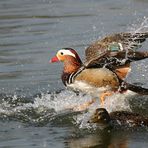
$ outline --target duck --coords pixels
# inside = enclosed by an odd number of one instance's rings
[[[130,33],[121,33],[105,37],[105,38],[90,45],[85,51],[86,58],[85,62],[82,62],[78,54],[75,49],[69,48],[63,48],[59,50],[55,57],[51,58],[50,63],[58,62],[60,61],[64,63],[64,66],[62,76],[61,76],[63,84],[67,87],[80,91],[91,94],[93,96],[99,96],[102,105],[103,105],[106,97],[111,96],[114,92],[118,92],[122,93],[127,90],[130,90],[140,94],[148,94],[148,89],[133,85],[126,82],[124,80],[129,71],[131,62],[144,59],[148,57],[148,51],[137,51],[132,48],[138,46],[148,37],[148,33],[136,33],[134,36]],[[93,103],[93,101],[90,101],[83,106],[87,106]],[[131,43],[126,42],[129,40]],[[132,42],[133,46],[130,46]],[[134,38],[137,37],[137,39]]]
[[[92,116],[91,116],[89,121],[87,122],[90,123],[95,123],[104,128],[111,127],[116,127],[114,128],[121,127],[125,127],[129,128],[134,127],[148,127],[148,117],[140,115],[140,114],[127,111],[114,111],[110,113],[108,113],[108,111],[104,108],[97,108]]]

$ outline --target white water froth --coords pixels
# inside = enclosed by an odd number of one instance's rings
[[[127,28],[130,32],[134,34],[134,33],[143,32],[148,32],[148,17],[144,16],[142,19],[138,20],[136,20],[138,21],[132,24],[132,25]]]
[[[39,113],[45,112],[45,115],[44,113],[43,117],[41,113],[42,118],[51,117],[47,115],[50,113],[48,111],[46,115],[46,110],[47,111],[51,109],[55,111],[55,114],[59,115],[65,111],[67,110],[67,112],[71,109],[82,104],[91,100],[92,98],[91,96],[82,94],[76,94],[75,92],[68,90],[64,90],[59,93],[43,94],[39,97],[34,98],[34,101],[31,103],[24,103],[13,107],[13,105],[5,101],[0,105],[0,114],[11,115],[19,113],[28,109],[33,108],[34,111],[35,109],[35,112],[41,114]],[[128,101],[131,97],[135,97],[137,95],[136,94],[130,91],[128,91],[124,94],[122,94],[116,93],[112,96],[106,98],[104,106],[109,112],[119,110],[130,110],[130,106]],[[88,123],[88,121],[95,110],[96,109],[103,106],[100,105],[100,103],[99,98],[96,98],[96,101],[88,107],[87,111],[77,115],[73,116],[75,122],[73,123],[79,126],[79,128],[92,128],[92,124],[91,127]],[[14,102],[17,98],[17,96],[14,96],[13,100]],[[30,117],[28,116],[28,118],[32,118]]]
[[[64,90],[57,94],[42,94],[42,96],[40,97],[35,98],[34,104],[32,104],[35,108],[41,106],[42,106],[53,109],[57,112],[59,112],[66,109],[71,109],[76,106],[78,106],[86,102],[91,100],[93,98],[89,95],[85,95],[81,93],[78,95],[72,91],[68,90]],[[136,94],[130,91],[125,92],[127,93],[122,94],[116,93],[112,96],[110,97],[106,97],[105,103],[104,106],[110,113],[110,111],[121,110],[125,110],[129,109],[129,108],[127,100],[128,98],[136,95]],[[101,107],[99,100],[99,98],[97,98],[95,103],[90,106],[90,109],[95,108]]]
[[[103,108],[106,108],[107,111],[110,112],[122,110],[131,111],[130,105],[128,101],[130,101],[128,100],[134,97],[136,97],[137,94],[133,93],[135,92],[128,91],[127,92],[123,94],[117,93],[116,93],[109,97],[106,97],[106,98]],[[88,112],[82,115],[80,115],[76,117],[76,121],[80,128],[93,128],[91,127],[95,128],[97,126],[92,124],[90,125],[88,122],[88,121],[93,114],[96,109],[98,108],[102,108],[102,107],[99,102],[99,97],[98,100],[93,104],[89,107]]]
[[[65,90],[57,94],[43,94],[41,98],[37,97],[33,105],[34,105],[34,107],[44,106],[44,107],[53,109],[58,113],[56,114],[61,114],[59,113],[68,109],[72,109],[73,107],[78,106],[92,99],[92,97],[88,95],[84,95],[80,93],[79,95],[73,92],[68,90]],[[130,91],[128,91],[124,94],[115,93],[112,97],[107,97],[105,101],[104,108],[106,108],[109,112],[119,110],[130,110],[130,106],[128,102],[128,99],[132,97],[136,96],[136,94]],[[100,104],[99,99],[98,97],[95,102],[88,107],[87,112],[74,116],[75,122],[74,124],[79,125],[80,128],[88,128],[91,126],[87,123],[90,118],[90,117],[97,108],[102,107]]]

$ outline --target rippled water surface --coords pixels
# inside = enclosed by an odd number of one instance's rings
[[[59,0],[0,0],[0,89],[0,147],[15,148],[34,148],[49,147],[60,148],[64,147],[79,148],[89,147],[108,148],[113,148],[117,147],[122,148],[144,148],[148,147],[148,129],[129,130],[124,130],[102,131],[98,130],[94,127],[90,127],[87,122],[94,109],[98,107],[98,103],[91,106],[88,112],[73,112],[66,107],[78,105],[90,99],[90,96],[73,92],[65,89],[60,78],[62,67],[62,63],[49,64],[49,60],[61,47],[71,47],[76,49],[83,60],[84,58],[84,49],[92,42],[110,33],[131,31],[134,32],[144,30],[148,31],[148,1],[146,0]],[[148,106],[147,96],[136,96],[129,91],[127,94],[123,95],[116,94],[105,101],[105,106],[109,111],[120,110],[128,110],[138,112],[147,116],[148,112],[147,106]],[[128,77],[128,81],[140,84],[148,88],[148,60],[144,60],[132,64],[132,70]],[[148,40],[140,50],[148,50]]]

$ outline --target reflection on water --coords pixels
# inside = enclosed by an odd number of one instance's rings
[[[147,138],[147,133],[139,132],[141,131],[136,132],[130,131],[122,131],[118,130],[120,131],[95,131],[95,133],[83,133],[83,135],[76,137],[78,136],[74,134],[74,136],[69,138],[68,139],[68,147],[73,148],[81,148],[85,147],[100,148],[124,148],[135,147],[139,147],[143,142],[143,147],[147,147],[147,145],[145,142]]]
[[[112,131],[103,131],[105,132],[100,131],[100,133],[98,130],[98,132],[94,134],[92,133],[93,134],[88,134],[83,137],[79,138],[73,138],[69,140],[69,146],[70,148],[74,148],[91,147],[96,147],[100,148],[98,147],[105,148],[127,148],[129,147],[128,144],[127,138],[129,133],[124,133],[124,134],[120,132],[116,133],[115,131],[113,136],[111,132]]]

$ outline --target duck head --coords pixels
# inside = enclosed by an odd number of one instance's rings
[[[64,72],[67,73],[71,73],[76,71],[82,66],[82,62],[78,54],[74,49],[70,48],[64,48],[60,50],[59,50],[56,55],[56,57],[55,55],[52,59],[51,57],[50,63],[59,62],[59,61],[64,62]]]
[[[98,110],[97,108],[94,114],[93,114],[91,118],[88,122],[91,123],[107,124],[110,122],[110,118],[109,114],[106,109],[102,108],[98,108]]]

